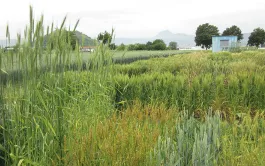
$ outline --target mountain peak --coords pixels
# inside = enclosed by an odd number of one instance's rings
[[[161,37],[164,38],[167,37],[165,38],[172,37],[174,34],[168,30],[166,30],[159,32],[156,36],[157,38]]]

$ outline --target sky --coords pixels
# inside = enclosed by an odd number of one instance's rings
[[[152,37],[164,30],[168,30],[174,33],[182,33],[194,35],[198,25],[205,23],[209,23],[218,27],[221,33],[226,28],[235,25],[239,26],[243,33],[247,33],[252,32],[254,28],[260,27],[265,29],[265,0],[176,0],[89,0],[12,0],[6,0],[1,2],[0,19],[0,39],[5,39],[6,27],[8,23],[11,35],[11,38],[15,38],[17,33],[22,33],[29,20],[29,6],[32,5],[34,12],[34,16],[37,20],[44,13],[44,21],[45,25],[50,25],[53,21],[55,25],[60,26],[63,19],[67,14],[67,21],[66,25],[73,27],[78,19],[80,19],[80,23],[76,29],[94,38],[101,32],[106,30],[109,31],[114,28],[116,38],[145,38]]]

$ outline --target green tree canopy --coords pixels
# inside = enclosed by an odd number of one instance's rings
[[[153,40],[152,47],[154,50],[166,50],[166,46],[165,42],[161,39],[156,39],[154,42]]]
[[[106,31],[104,33],[100,33],[97,38],[98,41],[103,43],[104,44],[110,44],[112,41],[112,37],[113,35]]]
[[[264,29],[260,28],[256,28],[256,30],[255,28],[249,37],[248,41],[248,45],[253,46],[259,47],[260,45],[265,43],[265,33]]]
[[[172,50],[176,50],[177,48],[177,42],[171,41],[169,44],[169,48]]]
[[[133,44],[129,44],[128,47],[128,51],[136,50],[135,49],[135,45]]]
[[[213,25],[208,24],[210,23],[204,23],[206,24],[199,25],[199,26],[196,31],[195,41],[196,45],[197,46],[201,46],[203,48],[209,49],[212,45],[212,36],[219,36],[219,31],[217,27]]]
[[[238,37],[238,41],[242,40],[243,39],[243,35],[240,28],[235,25],[232,26],[228,28],[227,27],[225,31],[224,29],[222,36],[237,36]]]
[[[118,46],[114,44],[116,43],[111,43],[110,45],[109,43],[109,47],[111,50],[115,50],[117,47]]]
[[[119,51],[123,51],[127,48],[126,47],[123,43],[119,46],[118,46],[117,50]]]
[[[135,45],[135,50],[146,50],[146,45],[145,44],[137,43]]]
[[[76,45],[76,44],[78,41],[78,39],[76,35],[75,31],[68,31],[70,39],[70,41],[73,51],[75,49]]]
[[[146,49],[148,50],[152,50],[152,45],[154,44],[150,41],[149,40],[146,44]]]

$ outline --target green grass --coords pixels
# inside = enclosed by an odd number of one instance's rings
[[[166,57],[175,55],[180,54],[187,54],[193,52],[193,51],[166,50],[164,51],[110,51],[114,63],[125,64],[131,63],[140,60],[144,60],[152,58],[162,57]],[[5,74],[7,73],[11,75],[16,75],[20,72],[19,65],[19,55],[23,51],[18,51],[20,52],[8,52],[6,53],[2,52],[2,71],[0,74],[2,77],[6,77]],[[90,62],[92,57],[93,53],[83,52],[78,53],[77,57],[75,51],[68,56],[69,60],[70,63],[66,65],[70,66],[70,70],[72,69],[76,69],[77,63],[82,63],[83,68],[88,68],[88,67],[87,63]],[[39,59],[37,59],[37,65],[39,69],[39,70],[46,71],[46,69],[50,66],[47,66],[43,65],[48,63],[39,62]],[[52,54],[48,58],[47,55],[46,56],[46,60],[48,59],[47,58],[51,61],[55,59],[56,58],[56,54],[53,49],[53,51],[48,54]],[[47,54],[48,50],[46,53]]]
[[[153,103],[164,103],[168,108],[172,107],[180,109],[187,109],[192,112],[208,109],[210,107],[217,109],[228,115],[243,112],[261,110],[265,109],[264,97],[265,92],[264,81],[265,70],[264,65],[265,51],[255,52],[247,52],[234,54],[228,53],[220,53],[216,54],[201,52],[194,53],[186,55],[176,55],[172,57],[152,59],[144,61],[140,61],[127,65],[116,65],[115,70],[119,73],[115,75],[118,90],[116,96],[116,102],[123,101],[128,104],[136,99],[140,99],[140,101],[146,104]]]
[[[113,59],[115,63],[120,63],[124,64],[131,63],[135,61],[147,59],[161,57],[166,57],[175,55],[180,54],[187,54],[192,52],[194,51],[189,51],[183,50],[185,51],[177,50],[173,50],[155,51],[112,51],[114,50],[110,51],[113,55]],[[79,54],[81,55],[83,61],[86,62],[90,60],[91,54],[92,53],[87,52],[83,52]],[[74,60],[74,55],[73,58]]]
[[[116,58],[121,58],[126,57],[131,58],[144,56],[142,57],[162,56],[179,54],[190,53],[195,51],[183,50],[170,50],[154,51],[112,51],[114,50],[110,51],[113,52],[113,57]],[[84,57],[88,57],[91,53],[87,52],[82,53],[82,54]]]
[[[123,51],[125,52],[121,51],[114,51],[114,58],[120,58],[124,56],[125,57],[134,57],[145,56],[143,57],[148,56],[152,56],[150,57],[155,56],[172,55],[188,53],[192,52],[194,51],[189,51],[183,50],[185,51],[177,50],[166,50],[162,51]]]

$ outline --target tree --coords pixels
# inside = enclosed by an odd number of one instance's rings
[[[53,40],[53,38],[57,38],[55,37],[59,35],[60,32],[61,34],[61,39],[65,40],[68,44],[69,42],[73,50],[75,49],[76,45],[77,44],[79,39],[78,38],[76,34],[76,31],[69,31],[65,29],[63,29],[62,28],[61,33],[59,29],[57,29],[51,33],[44,36],[43,41],[43,45],[45,48],[50,47],[50,49],[53,49],[58,43],[58,42]]]
[[[70,41],[73,51],[75,49],[76,45],[76,44],[78,41],[78,39],[76,35],[75,31],[68,31],[70,39]]]
[[[199,26],[196,31],[196,35],[195,40],[196,46],[201,46],[202,48],[206,48],[206,50],[210,48],[212,45],[212,36],[219,36],[219,31],[217,27],[213,25],[208,24],[210,23],[204,23],[206,24],[199,25]]]
[[[118,46],[117,50],[119,51],[123,51],[127,48],[126,47],[123,43],[119,46]]]
[[[75,31],[76,37],[77,35],[78,41],[80,46],[95,46],[96,42],[97,43],[95,39],[93,39],[85,34],[81,33],[83,32]]]
[[[135,50],[146,50],[146,45],[144,44],[136,43],[135,46]]]
[[[152,50],[152,47],[153,43],[149,41],[146,43],[146,49],[148,50]]]
[[[235,25],[231,26],[230,28],[226,28],[226,30],[224,30],[222,36],[237,36],[238,37],[238,41],[242,40],[243,39],[243,35],[240,28]]]
[[[116,43],[111,43],[110,45],[109,43],[109,48],[112,50],[114,50],[118,47],[114,44]]]
[[[134,44],[130,44],[129,46],[128,44],[128,51],[132,51],[135,50],[135,45]]]
[[[171,41],[169,44],[170,51],[171,50],[176,50],[177,48],[177,42]]]
[[[103,43],[104,44],[108,44],[109,46],[112,40],[112,34],[111,34],[106,31],[104,33],[100,33],[97,38],[98,41]]]
[[[162,39],[156,39],[154,42],[153,40],[152,47],[155,51],[156,50],[166,50],[166,45]]]
[[[252,33],[250,35],[248,41],[248,45],[253,46],[259,47],[260,45],[265,43],[265,33],[264,29],[260,28],[255,28],[257,29],[254,29]]]

